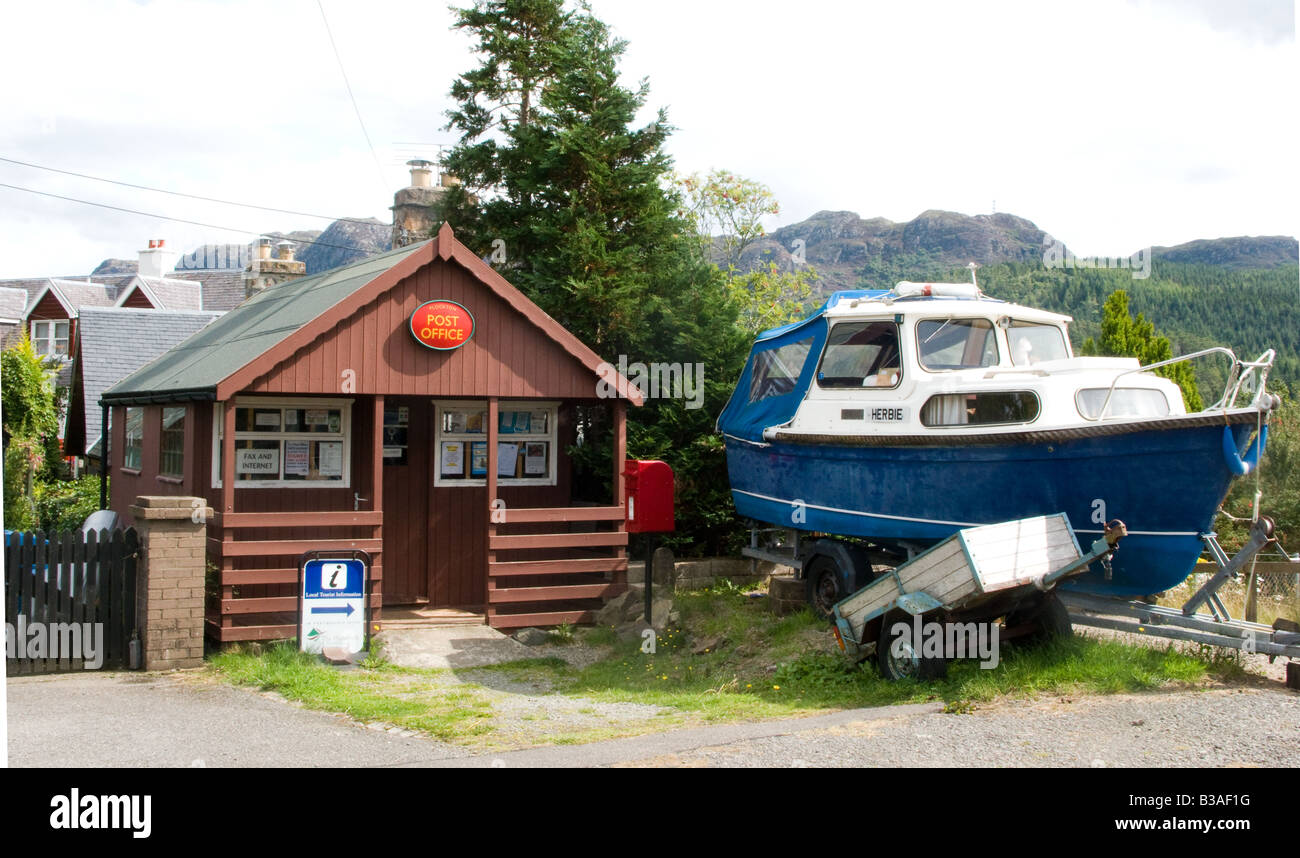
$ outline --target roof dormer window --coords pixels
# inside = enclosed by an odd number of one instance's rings
[[[31,324],[31,339],[34,351],[40,356],[67,358],[69,349],[69,340],[70,322],[66,320],[33,320]]]

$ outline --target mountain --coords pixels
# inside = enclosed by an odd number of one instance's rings
[[[1213,265],[1234,269],[1269,269],[1287,266],[1295,267],[1300,259],[1300,244],[1296,238],[1284,236],[1241,237],[1196,240],[1172,247],[1152,247],[1152,259],[1181,263]]]
[[[391,227],[374,218],[335,220],[329,227],[313,239],[315,243],[300,247],[296,257],[307,263],[307,274],[314,274],[346,264],[361,258],[388,250],[391,246]]]
[[[864,219],[850,211],[822,211],[801,222],[781,228],[750,245],[741,256],[739,268],[747,271],[775,262],[783,271],[795,268],[794,256],[802,247],[804,259],[818,271],[824,291],[890,283],[891,279],[918,278],[975,262],[982,266],[1006,262],[1028,262],[1042,259],[1046,240],[1049,245],[1053,239],[1030,221],[1010,214],[969,215],[929,209],[910,221],[898,223],[882,218]]]
[[[804,260],[819,273],[822,292],[851,288],[886,287],[901,279],[921,280],[942,276],[973,261],[984,267],[1006,263],[1043,263],[1044,253],[1056,240],[1028,219],[1005,213],[971,216],[955,212],[927,210],[908,222],[897,223],[883,218],[864,219],[849,211],[822,211],[801,222],[782,227],[747,247],[737,267],[746,272],[775,262],[781,270],[794,270],[794,255],[802,248]],[[1234,270],[1296,267],[1300,245],[1295,238],[1282,236],[1224,238],[1192,241],[1172,247],[1152,247],[1152,260],[1193,265],[1210,265]],[[1062,245],[1058,254],[1065,257],[1069,250]]]
[[[310,275],[334,268],[367,256],[390,249],[391,227],[373,218],[351,218],[334,222],[325,230],[299,230],[286,233],[275,231],[264,233],[273,243],[287,239],[295,242],[295,258],[306,263],[306,273]],[[204,244],[182,255],[176,262],[175,270],[214,269],[244,270],[254,245],[250,244]],[[138,271],[138,263],[133,260],[105,259],[92,273],[96,275],[130,274]]]

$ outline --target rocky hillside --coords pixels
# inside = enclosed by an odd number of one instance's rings
[[[738,267],[747,271],[774,262],[785,271],[794,269],[794,255],[802,248],[804,259],[820,273],[822,291],[869,286],[890,286],[899,279],[922,279],[945,274],[972,261],[984,266],[1010,262],[1041,263],[1046,247],[1047,233],[1028,220],[1010,214],[970,215],[930,209],[908,222],[898,223],[882,218],[864,219],[852,212],[821,211],[804,221],[780,228],[747,248]],[[1171,262],[1214,265],[1232,269],[1269,269],[1297,265],[1297,240],[1289,236],[1241,237],[1193,241],[1173,247],[1152,248],[1153,258]]]
[[[373,218],[334,221],[326,230],[313,238],[316,243],[307,245],[298,251],[297,258],[307,263],[307,274],[319,273],[389,249],[391,245],[391,227]]]
[[[747,271],[772,262],[789,271],[795,264],[793,256],[802,247],[805,261],[817,269],[825,290],[852,288],[881,277],[886,284],[898,273],[913,277],[974,262],[985,265],[1007,262],[1027,262],[1042,259],[1046,233],[1030,221],[1008,214],[969,216],[953,212],[928,210],[909,222],[898,223],[882,218],[863,219],[855,213],[822,211],[799,223],[780,228],[747,248],[739,266]]]

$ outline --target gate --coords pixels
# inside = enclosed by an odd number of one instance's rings
[[[138,639],[136,577],[140,542],[134,528],[57,534],[10,532],[5,533],[5,610],[7,671],[9,676],[87,669],[130,667],[131,642]]]

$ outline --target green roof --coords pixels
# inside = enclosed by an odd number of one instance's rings
[[[427,241],[372,256],[346,266],[279,284],[258,294],[104,392],[104,399],[122,402],[137,398],[160,402],[170,395],[183,399],[205,394],[213,395],[219,382],[256,360],[311,321],[423,247]]]

